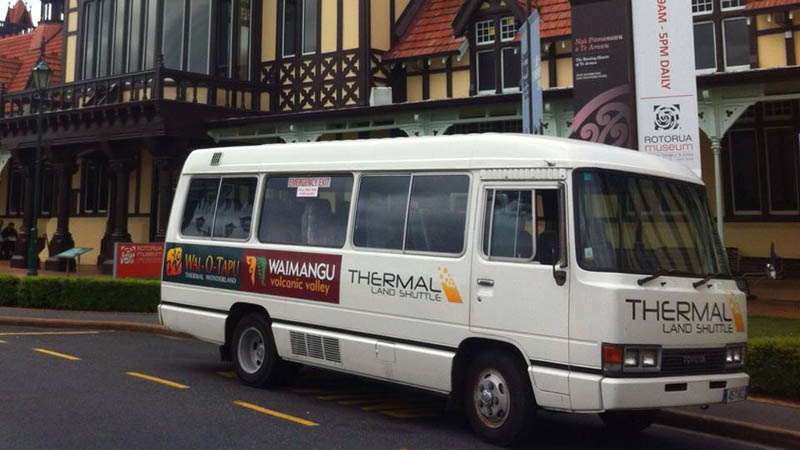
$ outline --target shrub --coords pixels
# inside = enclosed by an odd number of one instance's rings
[[[147,280],[92,278],[38,277],[19,279],[19,292],[17,304],[23,306],[41,308],[106,311],[155,312],[159,302],[160,294],[160,282]]]
[[[755,393],[760,393],[788,398],[800,399],[800,338],[792,337],[766,337],[752,339],[748,341],[746,364],[746,370],[750,377],[750,390]]]
[[[19,277],[12,275],[0,274],[0,306],[16,306],[18,303],[18,296],[20,280]]]

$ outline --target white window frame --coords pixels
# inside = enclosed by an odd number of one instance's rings
[[[751,68],[750,64],[730,66],[728,65],[727,56],[726,25],[727,23],[735,21],[745,21],[749,22],[750,19],[745,17],[735,17],[733,18],[723,19],[721,23],[722,28],[723,58],[724,67],[726,72],[732,72],[750,70]],[[748,28],[750,25],[748,22]]]
[[[723,11],[731,11],[735,10],[744,9],[746,5],[746,1],[744,0],[720,0],[720,10]],[[731,3],[735,2],[740,3],[740,4],[733,6],[725,6],[726,2]]]
[[[483,49],[485,50],[475,51],[475,59],[476,88],[478,95],[488,95],[496,93],[498,80],[495,80],[495,87],[492,89],[480,90],[480,72],[479,55],[483,53],[494,53],[494,49]],[[502,79],[498,81],[502,84]],[[495,59],[495,65],[498,63]],[[502,69],[501,71],[501,79],[502,77]],[[502,60],[502,54],[501,57]]]
[[[508,46],[510,47],[502,47],[500,50],[501,78],[500,82],[502,87],[502,92],[507,93],[520,92],[520,86],[518,86],[507,88],[505,85],[505,79],[504,74],[506,65],[504,60],[505,54],[505,50],[512,49],[516,51],[515,55],[519,55],[519,52],[521,52],[521,47]],[[521,73],[520,74],[520,85],[522,80]]]
[[[758,139],[761,138],[756,128],[743,128],[729,131],[728,136],[729,165],[731,197],[731,209],[734,216],[755,216],[763,214],[762,210],[736,210],[735,184],[734,177],[733,178],[734,157],[732,149],[730,145],[732,141],[734,133],[743,131],[752,132],[756,140],[756,146],[758,143]],[[759,202],[761,204],[762,197],[762,187],[760,179],[761,174],[760,169],[760,164],[762,163],[758,157],[756,157],[756,168],[757,180],[755,180],[755,184],[757,187]],[[763,210],[763,203],[761,207]]]
[[[775,126],[773,127],[765,127],[763,131],[764,133],[764,143],[766,160],[767,186],[772,187],[770,167],[770,150],[767,137],[768,132],[772,130],[788,130],[792,134],[794,129],[790,126]],[[772,194],[772,189],[768,187],[768,206],[770,215],[795,215],[800,214],[800,209],[788,210],[773,210],[771,194]],[[796,147],[793,149],[796,154],[796,160],[794,165],[795,175],[795,194],[800,196],[800,174],[798,171],[798,162],[800,162],[800,149]],[[798,202],[798,208],[800,208],[800,199],[796,199]]]
[[[718,60],[718,56],[716,52],[716,24],[712,21],[705,21],[701,22],[697,22],[693,24],[693,33],[695,27],[699,25],[704,25],[709,24],[711,25],[713,41],[712,43],[714,52],[714,63],[712,67],[703,69],[696,69],[696,74],[700,75],[704,74],[708,74],[717,72]]]
[[[506,42],[513,41],[517,33],[516,25],[515,20],[513,16],[508,16],[500,18],[500,38],[501,42]]]
[[[692,13],[694,16],[710,14],[714,12],[714,1],[712,0],[699,0],[699,2],[702,2],[702,8],[710,7],[708,8],[711,8],[707,10],[705,9],[696,12],[694,11],[695,5],[692,5],[693,12]]]
[[[486,30],[487,37],[490,29],[494,28],[495,24],[495,19],[488,19],[486,20],[482,20],[475,23],[475,36],[476,46],[494,44],[497,36],[496,29],[492,34],[491,39],[485,40],[481,40],[481,29],[484,25],[488,27]]]

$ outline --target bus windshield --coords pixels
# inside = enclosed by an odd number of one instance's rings
[[[671,275],[729,277],[727,260],[710,215],[703,186],[675,180],[614,171],[583,169],[574,173],[577,258],[580,266],[586,270],[642,274],[667,273]]]

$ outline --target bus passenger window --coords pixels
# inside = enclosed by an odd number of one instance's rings
[[[409,209],[406,236],[405,250],[414,251],[459,254],[463,250],[469,182],[469,177],[465,175],[415,175],[413,179]]]
[[[545,190],[536,190],[536,197],[537,214],[536,221],[536,251],[534,260],[544,264],[553,265],[559,258],[560,249],[559,228],[560,215],[559,204],[559,191],[554,189],[549,189]]]
[[[366,176],[361,179],[353,241],[356,246],[368,248],[402,250],[406,214],[411,176]]]
[[[530,261],[534,254],[534,246],[533,233],[535,229],[533,218],[533,200],[532,191],[504,190],[488,190],[487,195],[487,203],[484,227],[483,252],[491,258],[512,259]]]
[[[191,181],[184,209],[181,227],[181,234],[185,236],[207,237],[211,237],[211,230],[220,182],[220,178],[196,178]]]
[[[261,242],[280,244],[329,247],[343,247],[345,240],[352,194],[353,177],[349,175],[293,175],[268,178],[263,203],[258,237]]]
[[[252,215],[252,209],[257,181],[255,177],[245,178],[223,178],[216,210],[213,238],[244,239],[249,238]]]

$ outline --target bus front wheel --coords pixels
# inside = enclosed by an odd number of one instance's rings
[[[240,380],[250,386],[262,387],[275,384],[277,380],[281,362],[276,349],[269,321],[261,314],[248,314],[239,321],[234,331],[233,350],[232,355],[236,372]]]
[[[533,415],[534,406],[529,382],[524,371],[509,354],[501,352],[485,352],[478,355],[469,366],[465,380],[464,399],[465,412],[473,430],[484,440],[501,445],[511,445],[522,439],[527,426]]]

